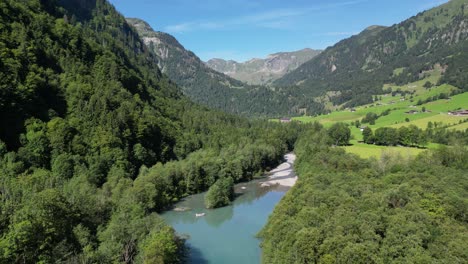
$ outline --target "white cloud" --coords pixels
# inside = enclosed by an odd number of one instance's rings
[[[265,12],[235,18],[222,21],[206,21],[188,22],[165,27],[164,30],[169,33],[180,33],[198,30],[212,30],[232,27],[241,26],[251,26],[271,28],[285,28],[285,25],[291,23],[287,19],[295,16],[304,15],[304,10],[288,9],[278,9]]]
[[[257,13],[245,16],[241,16],[220,21],[195,21],[178,24],[165,27],[163,30],[169,33],[181,33],[190,31],[223,29],[228,28],[242,26],[251,26],[267,28],[282,29],[289,29],[294,27],[294,19],[301,16],[309,15],[314,12],[346,6],[359,4],[360,3],[370,1],[368,0],[354,0],[352,1],[348,1],[324,5],[307,8],[290,8],[276,9]]]

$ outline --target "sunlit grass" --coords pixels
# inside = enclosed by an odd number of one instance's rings
[[[451,115],[445,114],[438,114],[438,115],[426,117],[426,118],[417,119],[406,123],[402,123],[390,126],[393,127],[398,128],[402,126],[415,125],[420,128],[424,129],[428,128],[427,127],[428,122],[433,122],[442,123],[443,125],[447,125],[451,126],[459,124],[459,121],[462,120],[466,119],[468,117],[449,116]]]
[[[296,117],[292,119],[306,123],[313,122],[318,122],[322,124],[326,127],[330,126],[334,123],[339,122],[351,123],[357,120],[361,120],[367,113],[372,112],[379,114],[388,109],[392,110],[389,115],[380,117],[375,124],[370,126],[373,129],[390,126],[395,127],[407,126],[413,124],[421,128],[426,129],[428,121],[436,122],[440,122],[446,125],[456,125],[460,121],[468,117],[456,117],[446,114],[450,111],[457,109],[468,109],[468,93],[464,93],[459,95],[454,96],[449,100],[439,100],[418,106],[413,106],[417,103],[406,101],[399,101],[392,105],[372,106],[369,105],[357,108],[355,112],[348,110],[339,111],[328,114],[315,117]],[[417,114],[406,114],[411,110],[418,110]],[[422,112],[422,107],[425,107],[428,112]],[[430,97],[427,93],[423,98]],[[433,94],[439,94],[440,90]],[[446,87],[441,90],[449,89]],[[405,121],[409,118],[409,122]]]
[[[353,153],[363,158],[369,158],[371,157],[380,158],[383,152],[392,152],[397,153],[403,156],[415,156],[426,150],[424,149],[404,147],[394,147],[382,146],[372,145],[361,143],[356,143],[351,146],[347,146],[343,148],[349,153]]]
[[[468,129],[468,122],[466,122],[461,124],[460,124],[450,127],[450,129],[458,130],[462,130],[463,131]]]

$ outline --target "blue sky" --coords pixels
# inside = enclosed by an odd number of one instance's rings
[[[269,54],[281,51],[292,51],[304,48],[323,49],[341,40],[359,32],[371,25],[384,25],[389,26],[404,20],[422,11],[447,2],[447,0],[110,0],[122,14],[128,17],[136,17],[146,20],[155,30],[169,33],[175,36],[184,47],[192,51],[205,61],[214,58],[233,59],[239,61],[244,61],[253,58],[262,58]]]

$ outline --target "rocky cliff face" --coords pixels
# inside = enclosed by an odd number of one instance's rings
[[[168,74],[173,80],[179,77],[177,74],[184,74],[178,71],[183,69],[178,68],[183,63],[185,67],[183,70],[185,73],[197,71],[199,67],[206,68],[202,61],[191,52],[185,49],[173,36],[166,33],[153,30],[149,24],[141,19],[133,18],[127,18],[127,22],[137,29],[138,34],[141,36],[144,42],[159,58],[158,65],[162,71],[164,73]],[[170,72],[168,71],[174,67],[174,71]],[[185,86],[180,84],[178,85]]]
[[[247,83],[252,84],[261,85],[268,84],[294,70],[320,53],[320,50],[305,49],[293,52],[282,52],[269,55],[266,59],[253,59],[243,63],[240,63],[232,60],[214,59],[209,60],[206,64],[211,68],[215,70]]]

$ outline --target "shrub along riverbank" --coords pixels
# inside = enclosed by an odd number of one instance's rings
[[[205,196],[205,205],[208,209],[212,208],[216,208],[229,205],[234,198],[235,193],[234,192],[234,180],[230,177],[228,178],[218,179],[209,189]]]

